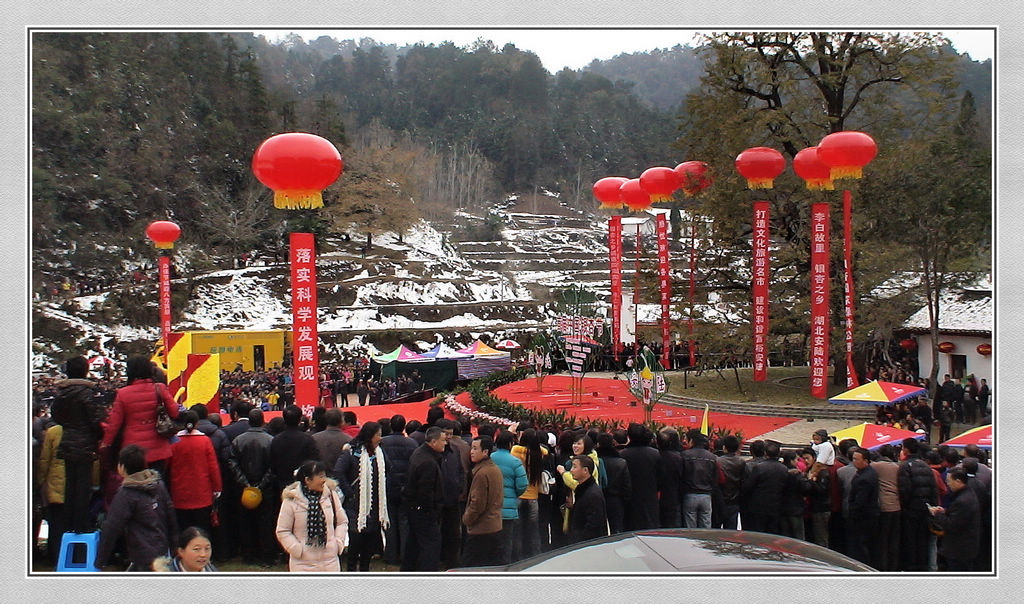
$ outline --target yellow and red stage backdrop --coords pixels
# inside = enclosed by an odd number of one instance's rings
[[[190,332],[170,332],[165,345],[165,353],[167,361],[167,380],[169,392],[174,396],[180,389],[185,387],[184,374],[188,366],[188,356],[192,351],[192,338]]]
[[[186,389],[185,408],[190,408],[195,405],[206,405],[211,413],[220,413],[220,360],[218,354],[187,354],[187,367],[183,377]]]

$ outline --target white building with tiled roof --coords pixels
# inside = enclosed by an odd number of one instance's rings
[[[986,378],[992,384],[992,353],[982,355],[978,348],[984,344],[991,347],[994,324],[994,308],[991,283],[988,278],[981,282],[955,291],[948,290],[940,297],[939,316],[939,342],[952,344],[952,348],[947,352],[939,352],[939,381],[946,372],[955,378],[973,374],[978,378]],[[931,349],[932,343],[928,307],[922,307],[903,324],[903,331],[917,342],[919,369],[922,376],[928,375],[931,368]]]

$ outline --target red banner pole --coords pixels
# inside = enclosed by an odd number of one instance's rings
[[[621,326],[622,262],[622,229],[620,216],[612,216],[609,221],[609,242],[611,285],[612,329],[612,345],[614,358],[618,363],[621,346]]]
[[[811,374],[810,384],[812,396],[822,399],[827,398],[828,361],[829,357],[829,296],[830,230],[829,205],[825,203],[814,203],[812,207],[811,224]]]
[[[753,317],[753,350],[754,382],[766,382],[767,370],[767,336],[769,329],[769,268],[770,264],[769,243],[770,233],[768,201],[754,201],[752,244],[753,265],[752,274]]]
[[[671,290],[670,263],[667,232],[668,226],[665,214],[658,214],[656,218],[657,244],[658,249],[661,304],[662,365],[664,369],[669,369],[670,347],[670,308]]]
[[[859,383],[853,361],[854,329],[854,285],[852,269],[852,196],[850,190],[844,190],[843,200],[844,224],[844,258],[845,280],[845,334],[847,377],[847,388],[857,387]]]
[[[290,255],[293,322],[292,331],[293,376],[295,388],[295,404],[302,408],[305,414],[310,415],[319,402],[319,381],[316,276],[314,235],[310,233],[290,233]]]
[[[167,366],[170,347],[171,319],[170,263],[170,257],[165,254],[161,254],[158,261],[159,283],[159,289],[161,328],[161,333],[164,344],[164,365]]]
[[[695,342],[693,338],[694,329],[693,320],[693,313],[695,301],[695,284],[696,262],[696,223],[694,215],[691,213],[690,261],[689,266],[689,315],[687,320],[689,340],[688,339],[689,357],[689,366],[696,366],[695,349]]]

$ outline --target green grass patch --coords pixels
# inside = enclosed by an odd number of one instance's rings
[[[811,396],[809,382],[809,367],[779,367],[768,369],[767,380],[763,382],[753,382],[753,368],[723,369],[720,373],[714,370],[706,371],[699,375],[691,371],[685,376],[685,388],[683,371],[675,371],[665,374],[669,381],[669,392],[674,395],[711,400],[745,402],[775,405],[821,406],[827,402]],[[830,397],[845,391],[846,388],[829,384],[828,393]],[[737,374],[740,379],[737,386]]]

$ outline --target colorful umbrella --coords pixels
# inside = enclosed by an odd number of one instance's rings
[[[830,435],[835,438],[837,442],[850,438],[855,439],[859,446],[871,450],[878,448],[886,444],[898,444],[905,438],[923,439],[926,434],[890,427],[891,426],[864,423],[835,432]]]
[[[456,351],[462,354],[469,355],[480,356],[503,355],[508,355],[509,353],[500,351],[490,347],[479,340],[475,340],[469,347]]]
[[[507,349],[509,350],[522,348],[520,344],[512,340],[508,339],[504,339],[495,344],[493,348],[502,349]]]
[[[989,424],[973,428],[941,444],[953,447],[964,447],[971,444],[977,445],[980,448],[991,449],[993,441],[992,429],[992,425]]]
[[[829,402],[837,404],[859,404],[876,405],[881,404],[890,405],[903,400],[916,397],[927,392],[925,388],[911,385],[879,381],[872,381],[830,398]]]
[[[381,364],[386,364],[395,361],[405,361],[420,360],[424,358],[421,355],[411,350],[403,345],[401,345],[391,352],[383,355],[371,357],[374,359],[373,360]]]

